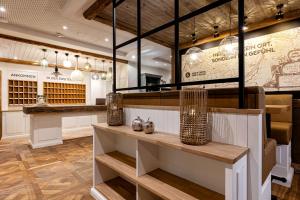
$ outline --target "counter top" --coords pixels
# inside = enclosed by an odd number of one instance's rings
[[[106,111],[107,108],[106,105],[54,105],[40,106],[37,105],[33,106],[24,106],[23,108],[23,112],[26,114],[35,114],[52,113],[56,113],[75,112],[85,112],[102,111]]]
[[[145,141],[151,143],[159,145],[173,148],[201,156],[209,158],[230,164],[232,164],[237,161],[248,152],[248,148],[234,145],[220,143],[214,142],[210,142],[205,145],[195,146],[183,144],[180,140],[179,135],[175,135],[171,134],[156,132],[153,134],[145,134],[142,132],[136,132],[132,130],[130,126],[109,126],[105,123],[100,123],[98,124],[93,124],[94,128],[99,130],[103,133],[123,135]]]

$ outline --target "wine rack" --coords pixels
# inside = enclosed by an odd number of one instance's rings
[[[11,106],[17,106],[34,104],[36,103],[37,89],[37,81],[32,81],[12,80],[8,80],[8,105]]]
[[[84,84],[78,84],[60,83],[48,82],[44,82],[43,85],[44,94],[48,100],[49,105],[50,104],[85,104],[86,102],[86,85]]]

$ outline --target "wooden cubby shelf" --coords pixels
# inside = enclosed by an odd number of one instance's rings
[[[136,200],[136,186],[131,183],[120,177],[118,177],[113,179],[112,179],[96,186],[96,189],[102,193],[104,197],[110,200]]]
[[[37,89],[37,81],[33,81],[13,80],[8,80],[8,105],[11,106],[18,106],[35,104],[36,103]]]
[[[156,132],[152,134],[146,134],[142,132],[133,131],[130,126],[109,126],[105,123],[94,124],[94,143],[93,147],[94,157],[93,161],[94,169],[94,183],[90,193],[98,200],[102,200],[101,194],[105,196],[102,191],[98,189],[98,184],[102,185],[116,177],[121,177],[130,182],[136,186],[136,194],[138,200],[198,200],[222,200],[230,198],[233,186],[238,191],[238,183],[246,184],[245,179],[241,179],[247,175],[247,156],[248,148],[233,145],[211,142],[205,145],[199,146],[186,145],[180,142],[179,135]],[[240,174],[237,183],[230,184],[237,180],[237,174]]]
[[[78,84],[60,83],[48,82],[44,82],[43,88],[44,92],[44,95],[46,95],[49,104],[85,104],[86,102],[86,88],[85,84]]]
[[[194,200],[198,199],[205,200],[225,200],[224,196],[213,191],[207,189],[192,182],[179,177],[163,170],[159,169],[154,170],[144,175],[140,176],[136,176],[136,163],[135,159],[129,156],[119,152],[115,151],[103,155],[99,155],[95,157],[96,161],[101,163],[113,170],[122,176],[139,185],[157,196],[155,199],[177,200]],[[103,189],[100,188],[99,192],[103,192]],[[114,196],[116,194],[109,194]],[[113,197],[108,199],[114,199]],[[95,187],[98,189],[98,186]]]

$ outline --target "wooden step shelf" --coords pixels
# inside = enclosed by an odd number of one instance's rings
[[[161,169],[157,169],[147,174],[140,176],[136,176],[136,163],[135,159],[122,153],[116,151],[101,155],[95,157],[96,161],[101,163],[110,168],[122,176],[123,176],[131,181],[136,183],[148,190],[159,197],[163,199],[170,200],[194,200],[198,199],[205,200],[223,200],[226,198],[224,196],[213,191],[207,189],[199,185],[162,170]]]
[[[112,179],[96,186],[96,189],[105,197],[109,200],[136,200],[136,186],[131,183],[120,177],[119,177]]]
[[[211,142],[205,145],[199,146],[186,145],[181,142],[178,136],[170,134],[163,133],[157,132],[153,134],[145,134],[142,132],[136,132],[132,130],[130,126],[110,126],[105,123],[94,124],[93,126],[103,133],[112,134],[122,135],[128,137],[151,143],[157,145],[177,149],[186,152],[216,160],[226,163],[230,164],[234,164],[236,162],[241,158],[248,152],[248,148],[239,146],[219,143]]]
[[[136,182],[136,176],[135,159],[122,153],[115,151],[116,152],[112,152],[105,154],[96,156],[95,158],[96,160],[97,161],[103,164],[108,167],[117,172],[121,175],[125,177],[134,182]]]

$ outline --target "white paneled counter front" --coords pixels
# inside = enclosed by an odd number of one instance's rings
[[[63,143],[63,123],[67,121],[67,127],[70,128],[70,127],[74,128],[78,127],[89,126],[95,121],[99,121],[100,116],[106,113],[106,106],[79,105],[63,106],[49,106],[23,106],[23,112],[28,115],[29,119],[24,121],[27,121],[25,130],[28,131],[30,136],[29,139],[32,148],[38,148],[55,145]],[[72,126],[74,122],[77,126]]]

